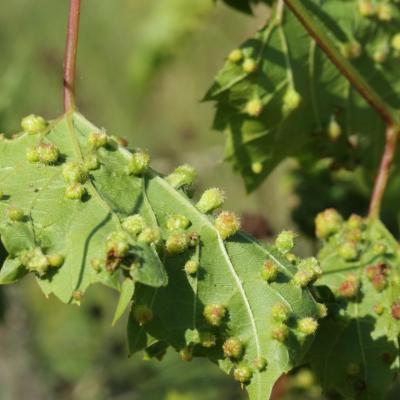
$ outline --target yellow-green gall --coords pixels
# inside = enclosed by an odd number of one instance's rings
[[[114,256],[119,257],[123,257],[128,253],[129,247],[128,239],[127,235],[123,232],[113,232],[107,237],[106,242],[106,249],[107,253],[112,253]]]
[[[134,305],[133,312],[133,316],[136,321],[142,326],[147,324],[153,320],[153,313],[151,309],[146,305]]]
[[[293,88],[289,88],[291,89],[288,89],[284,96],[283,101],[283,112],[285,113],[289,113],[293,111],[299,107],[302,100],[301,95]]]
[[[342,226],[343,220],[339,213],[335,210],[331,208],[324,211],[318,214],[315,220],[316,234],[317,238],[325,239],[329,237],[329,236],[338,232]]]
[[[257,67],[257,65],[256,61],[252,58],[246,58],[243,63],[242,67],[244,72],[248,74],[250,74],[256,71]]]
[[[265,260],[262,267],[261,274],[262,279],[263,279],[268,282],[272,282],[276,280],[279,272],[278,267],[274,261],[270,260]]]
[[[215,326],[220,326],[227,313],[226,307],[220,304],[208,304],[210,305],[206,305],[203,311],[203,315],[206,320],[210,325]]]
[[[299,332],[305,335],[311,335],[315,333],[318,327],[318,323],[314,318],[310,317],[300,319],[297,323],[297,328]]]
[[[197,175],[195,169],[189,165],[185,164],[176,168],[171,174],[166,177],[168,183],[175,188],[179,188],[183,186],[192,185]]]
[[[243,352],[243,345],[241,341],[237,338],[233,337],[232,338],[228,338],[223,344],[223,351],[225,356],[229,358],[236,359],[240,358]]]
[[[388,44],[387,41],[384,41],[378,45],[375,49],[373,53],[373,60],[377,63],[381,63],[385,62],[390,53],[390,49]]]
[[[289,307],[285,304],[281,303],[276,303],[272,308],[272,312],[271,310],[272,317],[275,321],[284,322],[288,319],[290,315],[290,311]]]
[[[103,147],[107,144],[108,140],[107,134],[104,132],[91,132],[88,137],[88,143],[90,148],[95,150],[101,147]]]
[[[400,51],[400,33],[398,33],[394,35],[391,41],[391,45],[394,50],[399,51]]]
[[[378,303],[373,306],[373,311],[378,315],[382,315],[384,312],[384,306],[380,303]]]
[[[340,257],[344,259],[346,261],[352,261],[358,258],[358,253],[359,255],[357,244],[353,241],[347,241],[341,245],[338,249],[338,253]]]
[[[332,117],[328,125],[328,129],[327,130],[329,139],[333,142],[336,142],[342,134],[342,129],[338,122],[337,122],[336,118]]]
[[[239,382],[243,384],[249,383],[253,375],[252,369],[245,365],[240,365],[235,368],[233,372],[234,379]]]
[[[215,346],[216,344],[217,339],[215,335],[213,333],[209,332],[202,332],[200,335],[200,342],[202,347],[207,348],[211,348]]]
[[[288,261],[293,264],[296,264],[297,260],[298,262],[298,258],[295,254],[291,253],[287,253],[286,256],[287,261]]]
[[[266,369],[268,363],[266,358],[262,357],[257,357],[259,358],[254,359],[253,364],[254,368],[257,370],[262,372],[263,371]]]
[[[188,234],[189,246],[192,247],[196,247],[200,242],[200,235],[196,232],[189,232]]]
[[[35,163],[39,162],[39,155],[36,149],[37,148],[32,147],[28,147],[26,151],[26,158],[28,162]]]
[[[254,174],[259,175],[263,170],[263,164],[260,162],[253,162],[251,165],[251,169]]]
[[[100,165],[98,158],[95,154],[89,154],[85,159],[83,168],[88,171],[98,169]]]
[[[86,170],[84,166],[80,163],[76,161],[71,161],[64,164],[62,169],[62,173],[65,181],[72,184],[75,183],[84,183],[88,180],[88,175]]]
[[[189,362],[193,360],[193,350],[189,347],[183,347],[185,348],[181,349],[179,353],[182,360],[182,361]]]
[[[142,231],[137,238],[139,242],[148,244],[155,243],[159,242],[160,238],[160,232],[158,228],[146,227],[142,230]]]
[[[341,52],[343,56],[349,59],[355,59],[360,57],[362,52],[362,48],[360,44],[354,41],[352,42],[343,43],[340,48]]]
[[[300,270],[295,273],[295,274],[292,279],[293,284],[294,284],[303,288],[313,281],[314,277],[314,274],[309,270]]]
[[[22,119],[21,124],[23,131],[29,134],[36,134],[42,132],[47,128],[48,124],[47,122],[43,117],[32,114],[30,114]]]
[[[78,290],[75,290],[72,294],[72,298],[79,304],[83,297],[83,295],[82,291]]]
[[[75,200],[81,200],[86,193],[86,190],[84,186],[79,183],[74,183],[69,185],[68,185],[65,190],[65,197],[68,199]]]
[[[11,206],[6,211],[7,218],[11,221],[15,222],[22,221],[25,217],[23,210],[17,207]]]
[[[144,218],[139,214],[129,216],[122,221],[122,228],[130,234],[135,236],[142,232],[146,225]]]
[[[146,172],[150,164],[150,156],[148,152],[144,150],[137,150],[137,151],[133,153],[128,163],[128,172],[131,174],[136,175],[140,175]]]
[[[361,16],[368,17],[372,16],[374,15],[376,10],[375,7],[375,6],[372,0],[359,0],[358,3],[358,10]]]
[[[278,250],[279,251],[283,254],[286,254],[292,250],[295,244],[294,241],[296,235],[293,231],[283,230],[278,236],[275,241],[275,245]]]
[[[279,323],[273,327],[271,332],[271,336],[273,339],[283,343],[287,338],[289,334],[289,328],[283,323]]]
[[[186,216],[177,214],[176,214],[168,216],[167,221],[166,220],[167,229],[171,231],[178,230],[183,230],[189,227],[190,223],[190,221]]]
[[[379,20],[383,21],[384,22],[388,22],[392,20],[393,14],[393,9],[390,3],[381,2],[383,3],[377,5],[376,10],[376,14]]]
[[[50,267],[57,268],[61,267],[64,264],[65,258],[63,255],[59,254],[50,254],[52,255],[47,255],[47,259]]]
[[[242,60],[243,58],[243,54],[242,50],[238,49],[233,49],[228,56],[228,60],[234,63],[236,63]]]
[[[224,191],[218,188],[210,188],[203,193],[200,199],[196,205],[197,209],[203,213],[207,213],[212,211],[222,206],[225,200],[225,195]]]
[[[226,239],[231,236],[235,234],[240,228],[240,221],[234,212],[225,212],[221,212],[217,217],[215,221],[215,227],[219,233],[222,239]]]
[[[261,113],[263,109],[263,105],[260,99],[256,98],[256,99],[249,100],[245,106],[245,113],[253,117],[258,117]]]
[[[42,250],[38,247],[33,249],[22,254],[21,259],[20,257],[21,262],[29,271],[37,273],[39,276],[43,276],[48,270],[49,266],[49,262],[47,257],[43,254]]]
[[[319,278],[322,274],[322,270],[318,261],[315,257],[310,257],[302,260],[298,265],[299,272],[300,271],[304,271],[308,272],[310,276],[313,281]]]
[[[91,258],[90,264],[94,271],[98,273],[101,271],[102,265],[101,260],[98,258],[93,258],[92,260]]]
[[[166,248],[167,252],[171,255],[175,255],[183,253],[188,247],[189,245],[188,237],[184,232],[180,231],[173,231],[169,236],[166,241]]]
[[[48,165],[56,163],[58,161],[60,154],[58,149],[54,144],[50,143],[41,143],[36,147],[37,155],[38,153],[39,162]]]
[[[325,318],[328,314],[328,310],[326,305],[322,303],[317,303],[317,308],[318,318],[323,319],[321,318]]]
[[[190,275],[193,275],[197,273],[199,268],[199,262],[196,260],[188,260],[185,264],[184,268],[186,273]]]

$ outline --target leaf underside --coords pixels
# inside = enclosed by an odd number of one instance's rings
[[[204,99],[216,102],[215,129],[226,133],[226,158],[243,177],[248,191],[254,190],[282,160],[288,157],[304,158],[304,153],[315,160],[325,157],[332,157],[340,167],[353,168],[361,163],[369,172],[376,166],[382,149],[384,134],[384,125],[380,118],[335,66],[311,37],[296,17],[285,7],[276,9],[270,21],[253,37],[240,46],[244,58],[239,61],[227,60]],[[400,109],[400,102],[398,80],[396,76],[400,63],[399,54],[391,46],[392,37],[400,31],[400,16],[398,6],[392,5],[392,19],[388,22],[375,17],[368,18],[360,15],[357,1],[330,0],[326,1],[308,0],[303,2],[292,1],[303,9],[307,23],[324,32],[327,46],[353,68],[358,77],[369,85],[368,89],[390,110]],[[292,109],[285,108],[285,94],[293,89],[302,97],[300,103]],[[262,111],[256,116],[251,116],[246,109],[248,102],[255,99],[261,101]],[[333,119],[341,128],[341,136],[335,140],[329,139],[328,126]],[[357,57],[346,59],[342,54],[346,45],[355,43],[359,45]],[[243,61],[248,58],[256,59],[257,67],[253,73],[244,72]]]

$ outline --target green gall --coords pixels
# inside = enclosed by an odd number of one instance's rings
[[[6,212],[7,217],[9,220],[14,222],[23,221],[25,217],[23,210],[19,208],[12,206],[7,209]]]
[[[293,264],[296,264],[298,260],[297,256],[295,254],[291,253],[287,253],[286,256],[287,261],[288,261]]]
[[[189,245],[188,238],[187,236],[184,232],[180,231],[173,231],[169,236],[166,241],[166,248],[167,252],[171,255],[175,255],[183,253],[188,247]]]
[[[42,250],[38,247],[33,249],[22,254],[20,258],[21,264],[25,266],[29,271],[37,273],[39,276],[43,276],[48,270],[49,266],[49,262],[47,257],[43,254]]]
[[[348,219],[346,224],[348,228],[352,230],[355,229],[363,229],[365,225],[364,222],[363,218],[355,214],[352,214],[349,219]]]
[[[106,242],[106,251],[108,254],[112,254],[113,256],[121,258],[125,256],[128,252],[129,248],[129,245],[127,235],[123,232],[113,232],[107,237]]]
[[[337,291],[339,296],[340,296],[347,299],[353,299],[357,296],[359,292],[360,284],[359,280],[357,276],[353,274],[349,274],[345,280],[339,285],[339,287]]]
[[[352,261],[358,258],[358,253],[359,255],[358,248],[356,242],[352,241],[346,241],[346,242],[339,246],[338,251],[339,256],[344,260],[347,261]]]
[[[79,304],[83,297],[83,295],[82,291],[78,290],[77,290],[72,293],[72,298]]]
[[[192,185],[195,179],[197,174],[193,167],[186,164],[176,168],[171,174],[166,177],[166,181],[172,186],[177,189],[184,186]]]
[[[75,161],[71,161],[64,164],[62,169],[62,173],[65,181],[72,184],[79,183],[84,183],[87,181],[88,177],[87,171],[81,163]]]
[[[275,245],[278,250],[279,251],[283,254],[286,254],[292,250],[295,244],[294,241],[296,234],[292,231],[283,230],[278,236],[275,241]]]
[[[384,22],[388,22],[392,20],[393,15],[393,11],[392,6],[388,3],[380,3],[382,4],[378,4],[376,8],[376,14],[379,20]]]
[[[91,258],[90,264],[94,271],[98,273],[99,272],[101,271],[101,266],[102,264],[100,259],[98,258],[93,258],[92,260]]]
[[[342,54],[345,58],[350,59],[355,59],[360,57],[362,52],[362,48],[360,44],[359,43],[354,41],[354,42],[343,43],[340,48]]]
[[[27,161],[31,163],[35,163],[39,162],[39,155],[36,149],[37,148],[32,147],[28,147],[26,151],[26,157]]]
[[[220,326],[222,322],[226,315],[227,311],[225,306],[218,304],[208,304],[210,305],[206,305],[203,311],[203,315],[206,320],[210,325],[215,326]]]
[[[225,195],[224,191],[218,188],[210,188],[203,193],[201,197],[196,206],[199,211],[203,213],[207,213],[212,211],[222,206],[225,200]]]
[[[185,348],[181,349],[179,353],[182,360],[182,361],[189,362],[193,360],[193,350],[189,347],[183,347]]]
[[[400,33],[398,33],[394,35],[391,41],[391,45],[394,50],[399,51],[400,51]]]
[[[314,277],[314,274],[309,270],[298,270],[292,279],[293,284],[294,284],[303,288],[313,281]]]
[[[385,243],[379,242],[378,243],[374,243],[372,249],[372,253],[377,256],[384,255],[387,251],[387,247]]]
[[[243,384],[249,383],[251,379],[253,375],[253,374],[252,370],[247,366],[246,365],[242,365],[235,368],[233,372],[234,379],[239,382]]]
[[[160,238],[160,232],[158,228],[145,227],[138,237],[137,240],[142,243],[146,243],[148,244],[155,243],[159,242]]]
[[[48,124],[47,122],[43,117],[32,114],[30,114],[22,119],[21,124],[23,131],[29,134],[36,134],[42,132],[47,128]]]
[[[129,216],[122,221],[122,228],[130,234],[134,236],[138,235],[141,231],[142,232],[146,225],[144,218],[139,214]]]
[[[263,164],[260,162],[253,162],[251,165],[251,169],[254,174],[259,175],[263,170]]]
[[[190,223],[189,219],[183,215],[174,214],[174,215],[169,216],[166,222],[167,228],[167,229],[171,231],[178,230],[183,230],[189,227]]]
[[[243,52],[239,49],[233,49],[228,56],[228,60],[234,63],[236,63],[242,60],[243,58]]]
[[[342,217],[340,215],[336,210],[332,209],[328,209],[318,214],[315,220],[316,234],[317,238],[325,239],[334,234],[338,232],[341,228],[343,221]]]
[[[318,261],[315,257],[308,257],[310,258],[303,259],[298,265],[299,272],[300,271],[304,271],[308,273],[311,278],[312,282],[319,278],[322,274],[322,270]]]
[[[200,332],[196,329],[187,329],[185,332],[185,338],[186,344],[190,345],[193,344],[199,344],[201,340],[200,337]]]
[[[192,232],[188,233],[189,246],[192,247],[197,247],[200,242],[200,235],[196,232]]]
[[[213,333],[209,332],[202,332],[200,336],[201,342],[201,346],[205,348],[211,348],[215,346],[216,344],[217,339],[215,335]]]
[[[274,261],[270,260],[265,260],[262,267],[261,274],[262,279],[268,282],[272,282],[276,280],[279,272],[278,267]]]
[[[356,376],[360,374],[361,369],[359,364],[357,363],[352,362],[347,365],[346,370],[347,375],[352,376]]]
[[[321,319],[326,318],[328,314],[328,310],[326,305],[321,303],[317,303],[317,310],[318,318]]]
[[[100,165],[98,158],[95,154],[89,154],[85,159],[83,168],[88,171],[98,169]]]
[[[48,165],[56,163],[58,161],[60,154],[58,149],[54,144],[48,143],[41,143],[36,147],[37,155],[38,153],[39,162]]]
[[[342,134],[342,131],[341,127],[337,121],[334,117],[332,117],[328,125],[328,127],[327,131],[329,139],[333,142],[336,142]]]
[[[265,370],[267,366],[268,363],[266,358],[262,357],[257,357],[259,358],[254,359],[253,364],[254,368],[259,371],[261,372]]]
[[[199,262],[196,260],[188,260],[185,264],[184,269],[187,274],[192,275],[196,274],[198,272],[199,266]]]
[[[73,183],[73,184],[68,185],[65,190],[65,196],[67,199],[76,200],[81,200],[84,196],[86,193],[86,189],[81,184],[77,183]]]
[[[384,306],[382,304],[378,303],[374,305],[373,308],[374,313],[375,313],[380,316],[381,315],[384,313]]]
[[[290,310],[288,306],[282,303],[276,303],[272,308],[271,312],[272,318],[276,321],[280,322],[284,322],[289,318],[290,314]]]
[[[153,313],[151,309],[146,305],[135,305],[133,309],[133,316],[136,321],[142,326],[147,324],[153,320]]]
[[[59,254],[52,254],[47,256],[48,263],[50,267],[57,268],[61,267],[64,264],[65,258],[63,255]]]
[[[372,0],[359,0],[358,3],[358,10],[361,16],[365,17],[369,17],[374,15],[376,10],[375,11],[375,6]]]
[[[294,88],[289,88],[291,89],[288,89],[284,96],[283,101],[283,112],[285,113],[289,113],[293,111],[299,107],[302,100],[301,96],[300,95]]]
[[[108,142],[108,137],[106,133],[104,132],[91,132],[88,137],[88,143],[90,148],[95,150],[105,146]]]
[[[240,229],[240,221],[234,212],[229,212],[221,212],[217,217],[215,221],[215,227],[219,233],[223,240],[224,240],[233,235]]]
[[[137,150],[137,151],[133,153],[128,163],[128,170],[129,174],[138,175],[140,175],[146,172],[150,164],[150,156],[148,152],[144,150]]]
[[[245,106],[245,113],[252,117],[258,117],[261,113],[263,109],[263,107],[262,103],[260,99],[255,99],[248,101],[246,105]]]
[[[228,338],[223,344],[223,350],[225,357],[231,358],[232,359],[236,359],[240,358],[243,352],[243,345],[241,341],[237,338],[233,337],[232,338]]]
[[[271,335],[271,336],[273,339],[283,343],[287,338],[289,334],[289,329],[284,323],[280,323],[272,328]]]
[[[307,336],[315,333],[318,327],[318,323],[314,318],[310,317],[300,319],[297,323],[297,328],[299,332]]]
[[[246,74],[250,74],[255,72],[257,68],[257,64],[255,60],[252,58],[246,58],[243,63],[242,66],[243,70]]]

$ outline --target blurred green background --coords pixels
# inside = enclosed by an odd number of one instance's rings
[[[78,103],[81,112],[98,126],[104,127],[110,132],[127,138],[132,146],[148,148],[152,154],[154,167],[164,174],[183,162],[191,163],[199,172],[199,190],[212,186],[224,187],[228,197],[226,207],[242,214],[244,227],[263,240],[282,228],[295,227],[290,210],[300,202],[293,192],[293,186],[303,183],[303,194],[306,199],[306,208],[294,214],[294,220],[299,223],[305,233],[312,234],[312,216],[331,202],[332,198],[346,205],[346,190],[340,187],[331,193],[333,183],[324,169],[310,167],[306,174],[288,176],[289,163],[279,167],[261,188],[250,196],[245,193],[242,182],[223,161],[224,136],[212,131],[213,105],[200,101],[228,52],[256,31],[268,15],[268,8],[258,7],[256,17],[245,16],[211,0],[83,0],[78,60]],[[53,299],[46,300],[31,279],[27,278],[18,286],[0,289],[0,400],[40,400],[44,399],[103,400],[238,400],[246,398],[239,386],[208,362],[194,361],[189,367],[170,351],[163,361],[141,361],[141,354],[128,359],[123,321],[111,329],[112,314],[116,303],[115,293],[94,286],[85,297],[81,308],[66,306]],[[18,131],[21,117],[34,112],[51,120],[62,113],[62,69],[68,0],[14,0],[1,7],[0,19],[0,131],[9,134]],[[320,399],[320,391],[307,371],[303,370],[287,383],[291,390],[282,399]],[[309,194],[313,190],[304,184],[304,177],[310,182],[325,182],[325,204]],[[349,186],[360,195],[356,203],[359,210],[366,206],[364,188],[357,189],[343,177]],[[303,239],[297,248],[302,254],[310,253],[313,243]],[[312,388],[305,395],[304,387]]]

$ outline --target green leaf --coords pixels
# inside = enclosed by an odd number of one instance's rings
[[[152,289],[139,284],[135,291],[135,300],[128,326],[128,338],[131,353],[145,349],[157,342],[166,342],[177,350],[193,352],[193,356],[206,356],[228,373],[239,363],[228,360],[222,353],[222,342],[232,336],[239,338],[245,346],[245,353],[239,364],[243,363],[253,368],[254,376],[247,388],[251,399],[266,399],[276,379],[284,372],[289,370],[300,361],[310,342],[296,332],[296,322],[299,318],[315,316],[317,312],[316,305],[309,292],[294,285],[289,281],[297,270],[282,255],[270,247],[262,246],[244,233],[239,233],[223,241],[213,225],[212,219],[196,210],[190,200],[177,192],[164,180],[155,176],[147,182],[147,197],[162,228],[166,223],[166,216],[178,213],[187,217],[191,222],[191,229],[199,234],[201,244],[198,252],[194,249],[180,255],[167,257],[165,263],[169,276],[169,284],[166,288]],[[283,344],[271,338],[271,331],[276,325],[271,316],[271,307],[277,303],[282,303],[288,306],[292,314],[288,324],[290,328],[290,335],[287,343]],[[203,315],[205,307],[211,304],[220,304],[227,308],[227,318],[221,326],[215,327],[208,325]],[[261,279],[261,268],[265,260],[273,260],[278,266],[280,272],[277,281],[269,284]],[[210,348],[203,347],[188,340],[188,332],[197,332],[201,336],[207,334],[215,335],[216,344]],[[145,306],[152,310],[153,318],[149,323],[140,325],[135,318],[136,306]],[[195,275],[188,275],[184,270],[185,264],[189,259],[198,258],[200,267]],[[253,364],[256,358],[264,358],[269,361],[265,371],[259,372],[254,369]]]
[[[319,257],[324,272],[317,284],[329,287],[335,297],[328,302],[329,316],[322,321],[315,340],[309,354],[312,366],[326,390],[336,390],[346,398],[375,399],[383,399],[399,371],[399,353],[400,315],[396,314],[396,305],[400,298],[399,262],[400,248],[398,243],[379,221],[364,221],[353,216],[339,230],[325,241]],[[346,247],[350,243],[357,252],[350,258],[350,253]]]
[[[112,324],[114,326],[122,316],[128,307],[132,299],[134,292],[135,286],[133,280],[129,278],[126,278],[122,284],[121,287],[121,291],[119,299],[116,310],[114,316]]]
[[[304,158],[306,153],[313,160],[325,157],[334,157],[337,166],[353,168],[361,163],[369,173],[375,168],[382,150],[384,135],[384,125],[381,118],[367,103],[310,36],[298,19],[285,7],[278,7],[267,25],[252,38],[241,45],[242,58],[228,58],[204,99],[217,102],[214,128],[226,134],[226,158],[243,177],[248,191],[254,190],[282,160],[288,157]],[[346,1],[330,0],[322,2],[309,0],[304,2],[290,1],[301,9],[301,17],[320,35],[320,39],[331,51],[379,108],[397,123],[400,104],[398,81],[395,75],[399,67],[399,54],[391,45],[394,35],[400,31],[400,19],[398,9],[394,7],[392,20],[388,23],[375,17],[367,18],[361,16],[358,10],[358,1]],[[249,59],[256,61],[254,71],[245,68],[245,62]],[[349,52],[349,43],[353,54],[346,58],[342,53]],[[380,49],[386,50],[383,58],[378,58]],[[332,122],[336,123],[340,130],[330,128]]]
[[[127,161],[130,153],[119,150],[116,139],[108,138],[108,144],[95,151],[89,145],[88,139],[90,132],[101,132],[78,113],[66,115],[51,123],[45,133],[33,135],[21,134],[13,139],[0,141],[0,178],[4,195],[0,203],[1,222],[0,227],[1,238],[15,269],[21,270],[22,260],[27,251],[36,251],[42,258],[56,254],[65,258],[60,268],[47,268],[44,273],[32,267],[42,289],[46,295],[53,293],[64,302],[70,302],[83,294],[89,285],[98,282],[119,289],[120,281],[127,271],[120,268],[113,272],[112,260],[114,256],[106,252],[106,239],[114,232],[122,232],[121,221],[132,214],[141,213],[150,227],[155,224],[148,212],[146,202],[143,198],[143,178],[127,174]],[[129,252],[121,261],[129,269],[133,260],[143,264],[131,274],[136,281],[158,286],[167,284],[167,276],[154,246],[137,242],[134,237],[129,237]],[[66,199],[65,192],[68,184],[63,177],[63,166],[68,162],[76,162],[82,165],[97,156],[99,167],[88,172],[88,180],[82,184],[87,193],[81,200]],[[57,163],[48,165],[29,162],[26,155],[27,149],[43,144],[56,146],[61,154]],[[12,207],[21,210],[24,214],[22,221],[14,221],[6,217]]]
[[[18,260],[6,258],[0,271],[0,284],[4,285],[5,284],[10,284],[16,282],[26,275],[27,271],[25,269],[18,261]]]

